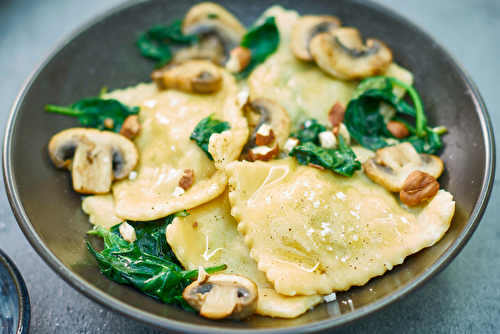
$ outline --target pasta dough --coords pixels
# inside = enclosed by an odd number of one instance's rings
[[[142,128],[141,133],[135,141],[140,157],[136,179],[116,182],[112,188],[116,203],[115,213],[117,217],[137,221],[152,220],[205,203],[221,194],[226,187],[227,179],[224,168],[227,163],[237,159],[248,137],[248,129],[247,124],[237,103],[237,86],[232,75],[221,69],[223,85],[220,91],[211,95],[189,94],[174,90],[169,90],[153,94],[142,85],[113,95],[120,97],[130,95],[135,102],[140,101],[139,94],[133,91],[140,89],[147,96],[140,104],[139,118]],[[229,122],[231,129],[220,134],[214,134],[210,139],[209,150],[215,160],[211,161],[198,145],[189,137],[200,120],[212,114],[217,119]],[[193,169],[195,177],[193,185],[183,194],[179,196],[174,192],[185,169]]]
[[[289,114],[292,122],[292,131],[298,128],[305,120],[313,118],[324,125],[329,125],[328,118],[329,111],[335,103],[339,102],[346,107],[354,90],[359,82],[339,80],[327,75],[313,62],[305,62],[296,58],[291,51],[290,44],[292,27],[300,16],[296,11],[284,9],[280,6],[272,6],[263,13],[262,17],[274,16],[280,35],[280,43],[276,52],[269,57],[251,73],[248,79],[248,85],[252,99],[263,97],[273,100],[281,104]],[[393,63],[387,69],[385,75],[394,77],[410,85],[413,83],[413,74]],[[405,92],[400,88],[395,88],[396,94],[400,96]]]
[[[245,242],[250,248],[250,256],[258,262],[259,269],[264,271],[278,293],[286,295],[328,294],[334,291],[345,290],[354,285],[364,285],[373,277],[381,275],[395,265],[402,263],[405,257],[437,242],[447,230],[454,212],[454,203],[450,194],[442,190],[428,203],[423,203],[412,210],[413,214],[404,210],[386,189],[371,182],[362,172],[358,172],[350,179],[334,173],[300,165],[292,157],[267,163],[233,162],[227,166],[232,214],[238,222],[238,230],[245,235]]]
[[[227,265],[226,274],[237,274],[251,279],[258,287],[259,297],[257,313],[263,315],[288,318],[296,317],[315,305],[323,301],[322,296],[318,295],[290,297],[278,294],[274,289],[272,284],[267,280],[265,274],[257,268],[257,264],[249,255],[249,248],[244,242],[242,234],[237,231],[237,223],[231,215],[229,202],[226,191],[219,197],[207,203],[189,211],[190,215],[182,218],[178,217],[174,219],[172,224],[168,226],[166,231],[167,239],[178,259],[187,270],[197,269],[200,265],[204,267],[219,265],[223,263]]]
[[[111,227],[123,222],[125,219],[117,218],[114,212],[115,206],[113,195],[109,194],[105,195],[101,195],[89,196],[84,199],[82,203],[82,208],[85,213],[89,215],[89,219],[90,223],[100,226],[109,230]]]

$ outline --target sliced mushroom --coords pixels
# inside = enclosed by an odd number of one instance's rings
[[[179,63],[187,60],[196,59],[202,59],[210,61],[217,65],[223,65],[227,58],[225,54],[224,47],[217,35],[213,33],[210,33],[205,35],[201,38],[199,43],[186,48],[181,49],[174,54],[172,61],[172,63]]]
[[[410,174],[415,171],[421,171],[429,174],[436,179],[441,175],[444,167],[440,158],[433,155],[423,154],[419,154],[410,143],[402,143],[397,145],[383,148],[378,150],[377,154],[374,158],[370,159],[363,164],[364,171],[371,180],[383,186],[393,192],[400,192],[403,187],[405,181]]]
[[[197,35],[211,33],[216,33],[224,45],[226,52],[228,52],[238,45],[239,45],[246,31],[245,27],[241,23],[241,22],[223,7],[214,3],[204,2],[192,7],[183,19],[182,32],[186,35]]]
[[[132,141],[121,135],[112,132],[83,128],[72,128],[63,131],[53,136],[49,143],[49,153],[54,165],[58,168],[64,168],[72,171],[73,186],[75,191],[85,194],[104,194],[109,192],[113,179],[119,180],[125,178],[137,165],[139,157],[137,150]]]
[[[312,61],[314,60],[309,48],[309,44],[313,37],[322,32],[330,32],[341,26],[341,22],[337,17],[326,15],[318,16],[310,15],[306,15],[299,18],[292,28],[291,43],[291,49],[295,56],[300,59],[306,61]]]
[[[392,52],[382,41],[375,39],[368,39],[364,45],[358,30],[354,28],[344,28],[335,29],[332,33],[321,33],[315,36],[311,41],[309,45],[310,51],[316,63],[323,71],[332,76],[344,80],[359,79],[383,73],[393,60]]]
[[[157,83],[159,89],[174,89],[186,92],[193,93],[207,94],[217,92],[222,87],[222,77],[219,68],[211,62],[206,60],[190,60],[175,64],[171,64],[164,67],[153,72],[151,76],[153,80]]]
[[[227,318],[236,320],[246,318],[252,315],[255,311],[257,307],[258,297],[258,293],[256,284],[247,278],[237,275],[216,274],[201,282],[195,281],[186,288],[183,293],[183,298],[197,311],[203,316],[212,319],[218,319]]]
[[[257,133],[263,124],[267,124],[272,131],[275,139],[270,146],[275,147],[274,142],[280,147],[284,147],[284,145],[289,136],[291,123],[289,115],[283,107],[277,102],[264,98],[260,98],[252,101],[244,106],[244,112],[247,119],[251,135],[244,151],[257,146],[256,141]]]

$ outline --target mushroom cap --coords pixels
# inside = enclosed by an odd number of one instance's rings
[[[239,45],[246,31],[245,27],[241,23],[241,22],[223,7],[214,3],[208,2],[204,2],[196,5],[191,8],[183,19],[182,32],[185,35],[198,35],[212,32],[216,33],[224,45],[227,52],[228,51]]]
[[[111,151],[113,160],[113,175],[116,180],[123,179],[137,166],[139,158],[138,152],[133,142],[124,136],[108,131],[101,131],[96,129],[86,128],[71,128],[62,131],[52,137],[49,143],[49,154],[54,164],[58,168],[64,168],[70,170],[72,163],[72,159],[77,147],[82,140],[85,140],[93,143],[97,146],[104,146],[111,147]]]
[[[215,33],[208,33],[203,36],[197,44],[181,49],[174,54],[172,61],[174,63],[179,63],[187,60],[194,59],[201,59],[208,60],[212,62],[217,65],[223,65],[227,58],[224,52],[224,47],[219,39]]]
[[[348,28],[344,27],[336,29],[330,33],[321,33],[313,37],[309,45],[310,51],[316,63],[326,73],[334,77],[345,80],[360,79],[380,74],[384,72],[391,63],[393,58],[392,51],[381,41],[377,39],[368,39],[365,46],[358,30],[354,28]]]
[[[213,93],[221,89],[222,83],[222,77],[219,68],[211,62],[207,60],[202,60],[193,59],[175,64],[171,64],[154,71],[151,76],[160,89],[175,89],[190,93],[197,93],[206,94]]]
[[[317,16],[313,15],[306,15],[299,18],[292,28],[291,43],[291,47],[292,51],[297,58],[306,61],[314,61],[313,57],[310,52],[309,48],[309,44],[312,38],[318,34],[324,32],[329,32],[341,26],[341,22],[337,17],[326,15]]]
[[[256,284],[249,279],[242,276],[231,274],[216,274],[201,282],[196,280],[184,289],[183,297],[195,310],[200,312],[200,315],[213,319],[218,319],[227,318],[236,320],[246,318],[250,316],[255,312],[258,302],[258,292]]]
[[[363,164],[363,168],[367,176],[373,181],[383,186],[393,192],[400,192],[408,176],[415,171],[420,171],[432,175],[436,180],[441,175],[444,168],[443,163],[440,158],[434,155],[423,154],[419,154],[411,144],[407,142],[392,146],[387,147],[377,150],[377,156],[368,160]]]
[[[256,137],[258,129],[264,124],[268,124],[271,128],[275,137],[275,141],[279,147],[283,147],[290,134],[291,121],[288,113],[280,104],[272,100],[264,98],[258,98],[245,105],[244,111],[249,123],[249,127],[252,131],[248,144],[248,150],[256,146]]]

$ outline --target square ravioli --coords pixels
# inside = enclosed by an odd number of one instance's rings
[[[358,172],[351,178],[305,166],[298,165],[294,159],[289,158],[266,163],[233,162],[227,166],[232,214],[238,222],[238,230],[245,235],[245,243],[250,247],[250,255],[258,264],[259,269],[264,271],[278,293],[291,296],[297,295],[324,294],[345,290],[354,285],[364,285],[373,277],[381,275],[395,265],[402,263],[405,257],[438,242],[449,227],[456,206],[448,192],[440,190],[436,196],[407,211],[398,202],[393,194],[368,179],[362,172]]]

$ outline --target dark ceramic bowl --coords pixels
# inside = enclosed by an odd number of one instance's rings
[[[28,292],[24,281],[19,271],[11,259],[0,249],[0,329],[3,329],[3,333],[22,334],[28,333],[30,321],[30,305]]]
[[[86,232],[90,227],[87,217],[80,208],[82,198],[72,190],[69,172],[54,169],[47,154],[47,144],[52,135],[64,129],[79,125],[77,120],[44,112],[44,105],[49,103],[65,105],[84,97],[95,95],[104,85],[113,90],[148,80],[154,63],[140,57],[133,44],[138,34],[153,24],[182,17],[195,1],[144,1],[127,4],[93,21],[68,39],[54,51],[32,76],[15,103],[8,125],[4,145],[4,174],[10,202],[16,218],[29,241],[46,262],[66,281],[83,294],[112,310],[159,328],[183,332],[221,333],[248,332],[304,333],[329,329],[357,320],[392,304],[415,291],[447,266],[465,245],[476,228],[485,209],[492,189],[495,159],[492,128],[482,100],[470,79],[449,55],[432,39],[406,20],[386,9],[371,3],[341,0],[331,1],[280,1],[285,8],[295,9],[302,13],[333,14],[341,18],[345,25],[356,26],[367,36],[381,38],[392,48],[396,61],[414,73],[416,89],[421,93],[431,125],[446,125],[448,129],[440,155],[447,167],[440,180],[441,186],[453,194],[456,202],[456,213],[449,230],[439,243],[412,256],[381,277],[373,279],[366,285],[338,294],[338,302],[323,304],[295,319],[275,319],[256,316],[243,322],[212,321],[149,297],[130,287],[110,281],[99,272],[98,264],[86,249]],[[222,0],[222,4],[249,26],[268,5],[270,1],[260,0],[254,1]]]

